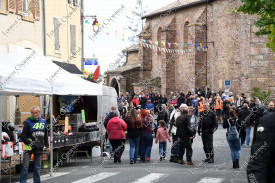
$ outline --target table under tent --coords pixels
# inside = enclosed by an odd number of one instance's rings
[[[30,95],[39,96],[49,96],[50,100],[49,110],[50,116],[50,146],[51,150],[50,157],[50,176],[53,176],[53,118],[51,117],[53,113],[53,96],[96,96],[97,108],[96,120],[99,131],[101,145],[105,131],[102,120],[103,118],[109,110],[106,106],[117,106],[117,94],[114,88],[104,86],[87,81],[64,70],[59,67],[37,50],[26,49],[19,47],[15,47],[10,53],[0,59],[0,84],[1,88],[0,93],[0,119],[2,123],[2,97],[5,96]],[[0,137],[2,137],[2,125],[0,125]],[[2,143],[1,141],[0,149],[1,151]],[[1,160],[0,162],[0,168],[1,166]],[[1,180],[1,173],[0,178]]]

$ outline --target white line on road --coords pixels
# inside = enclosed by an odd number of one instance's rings
[[[225,179],[220,178],[216,178],[206,177],[202,179],[198,182],[196,183],[220,183]]]
[[[65,175],[71,173],[69,172],[55,172],[57,173],[53,173],[53,177],[50,177],[50,174],[47,174],[43,175],[40,177],[41,181],[43,181],[54,178]],[[33,183],[33,178],[31,178],[27,180],[27,183]],[[18,181],[17,183],[19,183]]]
[[[85,169],[83,168],[88,168],[88,166],[84,166],[81,168]]]
[[[143,177],[139,179],[132,183],[143,183],[154,182],[158,180],[167,176],[167,174],[154,173],[150,173],[150,174]]]
[[[103,172],[98,174],[82,179],[77,181],[71,182],[74,183],[93,183],[104,179],[115,175],[119,173],[120,172]]]

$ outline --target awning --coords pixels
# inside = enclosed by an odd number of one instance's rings
[[[70,73],[73,74],[83,74],[83,72],[81,72],[75,64],[72,64],[68,63],[64,64],[63,62],[53,61],[53,63],[54,63],[58,66]]]

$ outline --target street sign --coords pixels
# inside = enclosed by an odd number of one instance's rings
[[[227,87],[231,87],[231,81],[229,80],[225,80],[224,82],[224,86]]]

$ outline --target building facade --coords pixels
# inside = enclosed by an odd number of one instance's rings
[[[266,36],[255,36],[257,29],[254,24],[256,16],[232,13],[233,8],[238,7],[241,3],[238,1],[224,0],[220,1],[216,0],[179,0],[171,4],[144,16],[143,19],[146,19],[146,24],[140,35],[138,55],[138,63],[141,64],[139,75],[139,81],[134,85],[135,91],[150,88],[150,82],[156,80],[160,83],[159,88],[162,94],[167,94],[172,91],[178,91],[182,90],[187,93],[189,91],[194,92],[196,88],[203,88],[207,87],[213,91],[229,89],[234,92],[243,92],[249,95],[253,91],[253,87],[259,87],[263,90],[275,91],[275,71],[274,52],[266,47],[267,40]],[[225,81],[230,81],[232,86],[228,87],[224,85]],[[198,49],[196,49],[195,44],[197,44]],[[166,51],[170,49],[175,51]]]
[[[81,0],[58,0],[60,1],[52,0],[46,0],[45,3],[46,31],[45,29],[46,35],[46,54],[48,58],[54,61],[59,62],[66,62],[68,67],[72,64],[76,65],[79,70],[81,70],[82,47],[81,18]],[[67,70],[65,65],[64,69]]]
[[[0,18],[1,22],[0,43],[0,57],[4,56],[10,52],[15,46],[19,46],[25,48],[31,49],[35,49],[43,52],[43,25],[42,0],[0,0]],[[21,113],[21,121],[27,118],[30,114],[30,107],[34,105],[40,106],[40,97],[24,96],[20,96],[18,99],[18,105],[20,109]],[[16,100],[15,96],[3,96],[3,121],[15,121],[15,116]]]

